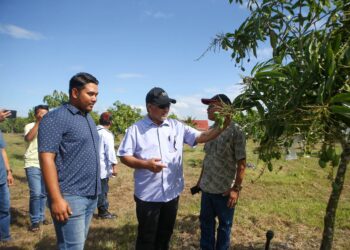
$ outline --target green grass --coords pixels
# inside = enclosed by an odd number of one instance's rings
[[[256,169],[247,169],[244,185],[235,213],[234,225],[232,232],[232,249],[263,249],[266,230],[272,229],[276,233],[270,249],[319,249],[323,226],[323,219],[331,188],[331,183],[328,177],[330,172],[337,173],[329,167],[323,169],[319,167],[316,158],[302,158],[292,161],[281,160],[274,162],[274,170],[269,172],[253,153],[254,144],[250,141],[247,145],[247,161],[255,165]],[[111,179],[109,196],[111,211],[117,213],[118,217],[116,221],[104,221],[93,219],[85,249],[133,249],[136,236],[137,224],[135,213],[135,204],[133,200],[133,171],[128,167],[121,165],[118,177]],[[37,234],[26,232],[29,225],[28,206],[29,193],[23,167],[23,155],[25,151],[23,136],[15,134],[6,134],[7,150],[16,181],[15,186],[11,187],[11,200],[13,221],[11,227],[12,235],[17,239],[8,245],[0,245],[0,248],[25,249],[55,249],[55,234],[52,225],[46,226]],[[171,244],[171,249],[199,249],[199,218],[200,195],[191,195],[189,189],[197,182],[201,169],[200,163],[204,155],[202,145],[193,149],[186,146],[184,150],[184,161],[185,189],[180,198],[180,205],[176,224]],[[348,172],[346,176],[344,188],[338,208],[335,226],[334,249],[350,249],[350,189]]]

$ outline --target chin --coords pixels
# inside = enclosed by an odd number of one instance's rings
[[[84,110],[87,112],[91,112],[93,109],[93,107],[88,107]]]

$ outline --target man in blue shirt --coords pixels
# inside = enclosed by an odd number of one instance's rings
[[[0,132],[0,242],[5,242],[11,240],[10,231],[10,195],[8,186],[13,184],[14,181],[5,149],[5,143],[1,131]],[[0,122],[4,121],[7,117],[11,115],[11,112],[0,109]]]
[[[167,93],[161,88],[155,87],[149,91],[146,97],[146,106],[148,115],[128,128],[127,132],[118,150],[117,154],[123,163],[130,167],[135,169],[134,174],[134,196],[136,203],[136,211],[138,222],[138,233],[136,243],[136,250],[168,249],[176,218],[178,207],[179,195],[184,190],[183,168],[182,170],[183,143],[194,146],[198,143],[206,142],[218,136],[223,130],[216,126],[206,132],[200,132],[174,119],[167,119],[171,103],[176,103],[176,100],[169,98]]]
[[[98,136],[95,124],[89,113],[92,109],[97,100],[98,90],[98,80],[93,76],[87,73],[79,73],[71,78],[69,86],[69,103],[63,105],[44,116],[39,126],[38,141],[38,147],[40,163],[41,168],[47,190],[49,206],[55,227],[57,239],[57,245],[59,249],[83,249],[87,235],[92,216],[97,204],[97,197],[100,192],[100,172],[98,152]]]

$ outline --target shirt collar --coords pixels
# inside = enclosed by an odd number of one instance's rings
[[[152,121],[149,116],[150,115],[146,115],[145,118],[145,122],[148,127],[155,126],[159,127],[164,126],[169,126],[169,122],[167,118],[160,126],[159,126]]]
[[[63,105],[71,112],[71,113],[75,115],[78,114],[85,116],[88,114],[85,114],[82,112],[77,108],[71,104],[69,103],[67,103]]]

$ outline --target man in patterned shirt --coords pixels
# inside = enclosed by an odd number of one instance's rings
[[[97,205],[97,197],[101,191],[99,158],[98,151],[98,135],[95,123],[89,113],[92,109],[97,100],[98,90],[98,80],[93,76],[87,73],[79,73],[71,78],[69,86],[69,102],[50,112],[44,116],[39,126],[38,141],[38,147],[40,163],[48,195],[48,201],[54,223],[57,239],[57,245],[59,249],[83,249],[86,238],[93,213]]]
[[[241,188],[242,181],[244,176],[246,164],[245,140],[245,136],[236,123],[233,122],[215,139],[206,143],[204,147],[205,155],[201,176],[198,182],[199,187],[202,191],[200,217],[201,236],[200,243],[200,248],[204,250],[221,249],[229,249],[230,243],[230,236],[234,212]],[[207,111],[209,120],[215,120],[214,112],[219,111],[223,105],[232,105],[229,99],[225,94],[220,94],[208,99],[202,99],[202,103],[208,105]],[[217,239],[215,242],[215,218],[217,217],[219,222]]]

